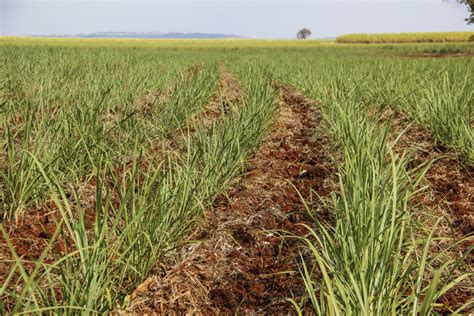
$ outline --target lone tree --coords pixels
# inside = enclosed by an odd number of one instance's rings
[[[300,39],[305,39],[311,35],[312,33],[310,32],[312,31],[307,28],[302,28],[304,29],[300,29],[297,33],[297,38]]]

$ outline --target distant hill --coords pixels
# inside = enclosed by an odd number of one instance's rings
[[[80,38],[136,38],[151,39],[155,38],[172,39],[210,39],[233,38],[244,38],[241,36],[230,34],[208,33],[184,33],[172,32],[168,33],[156,32],[98,32],[96,33],[83,34],[71,35],[34,35],[40,37],[64,37],[71,38],[69,37]]]

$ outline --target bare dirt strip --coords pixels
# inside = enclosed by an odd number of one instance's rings
[[[435,140],[427,129],[410,119],[402,112],[388,109],[383,114],[383,118],[391,118],[394,129],[393,137],[397,137],[402,131],[406,130],[399,140],[394,149],[398,152],[409,150],[414,156],[410,167],[415,168],[434,160],[426,175],[428,189],[418,194],[413,202],[417,209],[423,210],[427,213],[419,218],[429,230],[439,217],[443,216],[444,220],[436,232],[436,236],[451,239],[443,241],[436,242],[436,246],[433,250],[433,255],[457,241],[465,240],[452,250],[451,254],[455,258],[467,251],[474,245],[474,166],[465,161],[457,154]],[[474,297],[472,286],[474,279],[470,278],[450,291],[439,300],[444,306],[440,312],[449,313],[448,308],[455,310]],[[464,272],[472,272],[474,261],[474,255],[471,251],[464,265],[459,268]]]
[[[180,314],[188,313],[201,315],[220,314],[286,314],[295,312],[286,299],[290,297],[300,297],[304,290],[296,263],[299,259],[298,242],[294,239],[283,239],[279,233],[284,231],[301,237],[307,233],[299,223],[310,223],[303,204],[296,190],[307,200],[313,192],[326,197],[335,189],[332,178],[335,174],[330,155],[326,148],[327,140],[320,126],[321,115],[308,100],[287,87],[278,86],[281,94],[281,103],[273,131],[253,158],[248,161],[247,172],[226,194],[219,197],[212,208],[206,211],[202,222],[194,235],[190,237],[188,244],[178,249],[164,260],[162,265],[129,297],[129,303],[125,313]]]
[[[243,92],[239,82],[234,75],[227,70],[221,63],[219,66],[219,76],[220,78],[218,91],[204,108],[202,112],[196,113],[188,122],[186,129],[192,129],[202,123],[205,128],[209,128],[212,124],[220,121],[224,116],[229,115],[236,114],[243,102]]]
[[[34,260],[38,260],[49,244],[57,229],[57,225],[60,221],[61,217],[59,210],[53,201],[46,201],[39,206],[26,211],[20,219],[5,220],[2,223],[18,255],[30,263],[25,263],[25,268],[34,269]],[[200,113],[200,122],[196,121],[192,124],[187,123],[183,129],[190,129],[197,124],[207,126],[221,117],[222,108],[220,104],[222,100],[236,101],[240,91],[240,87],[236,79],[222,67],[220,71],[220,83],[219,90]],[[96,177],[88,181],[75,185],[85,216],[86,229],[92,229],[95,221],[96,195]],[[176,150],[180,143],[183,132],[177,132],[166,139],[156,141],[146,153],[140,164],[142,168],[155,161],[161,161],[171,151]],[[0,285],[4,282],[13,264],[13,257],[4,238],[0,234]],[[45,263],[53,263],[59,256],[64,255],[71,251],[70,240],[64,240],[65,236],[58,236],[45,260]],[[182,76],[187,76],[200,70],[202,66],[198,65],[190,68]],[[119,166],[115,171],[118,175],[122,174],[130,165]],[[71,193],[67,193],[71,206],[75,209],[76,202]],[[149,98],[139,97],[140,102],[148,102]]]
[[[402,57],[411,59],[430,58],[455,58],[470,57],[474,57],[474,51],[465,51],[467,52],[446,53],[419,53],[404,55],[402,55]]]

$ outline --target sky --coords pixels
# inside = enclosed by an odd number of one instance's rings
[[[2,35],[66,35],[113,31],[134,32],[192,32],[232,34],[254,38],[294,38],[297,30],[303,27],[309,27],[316,38],[334,37],[342,34],[353,33],[455,31],[474,31],[474,25],[466,25],[465,19],[468,14],[466,7],[458,4],[453,0],[317,0],[310,1],[260,0],[193,0],[101,0],[97,1],[71,0],[0,0],[0,31]]]

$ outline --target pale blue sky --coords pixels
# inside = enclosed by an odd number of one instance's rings
[[[258,38],[292,38],[300,27],[309,27],[316,37],[331,37],[347,33],[359,33],[431,31],[474,31],[474,25],[467,26],[463,19],[468,15],[466,7],[456,4],[454,0],[373,0],[369,1],[351,0],[302,1],[238,0],[202,1],[122,0],[83,1],[77,0],[0,0],[0,30],[3,35],[71,34],[112,31],[147,32],[200,32],[233,34]]]

